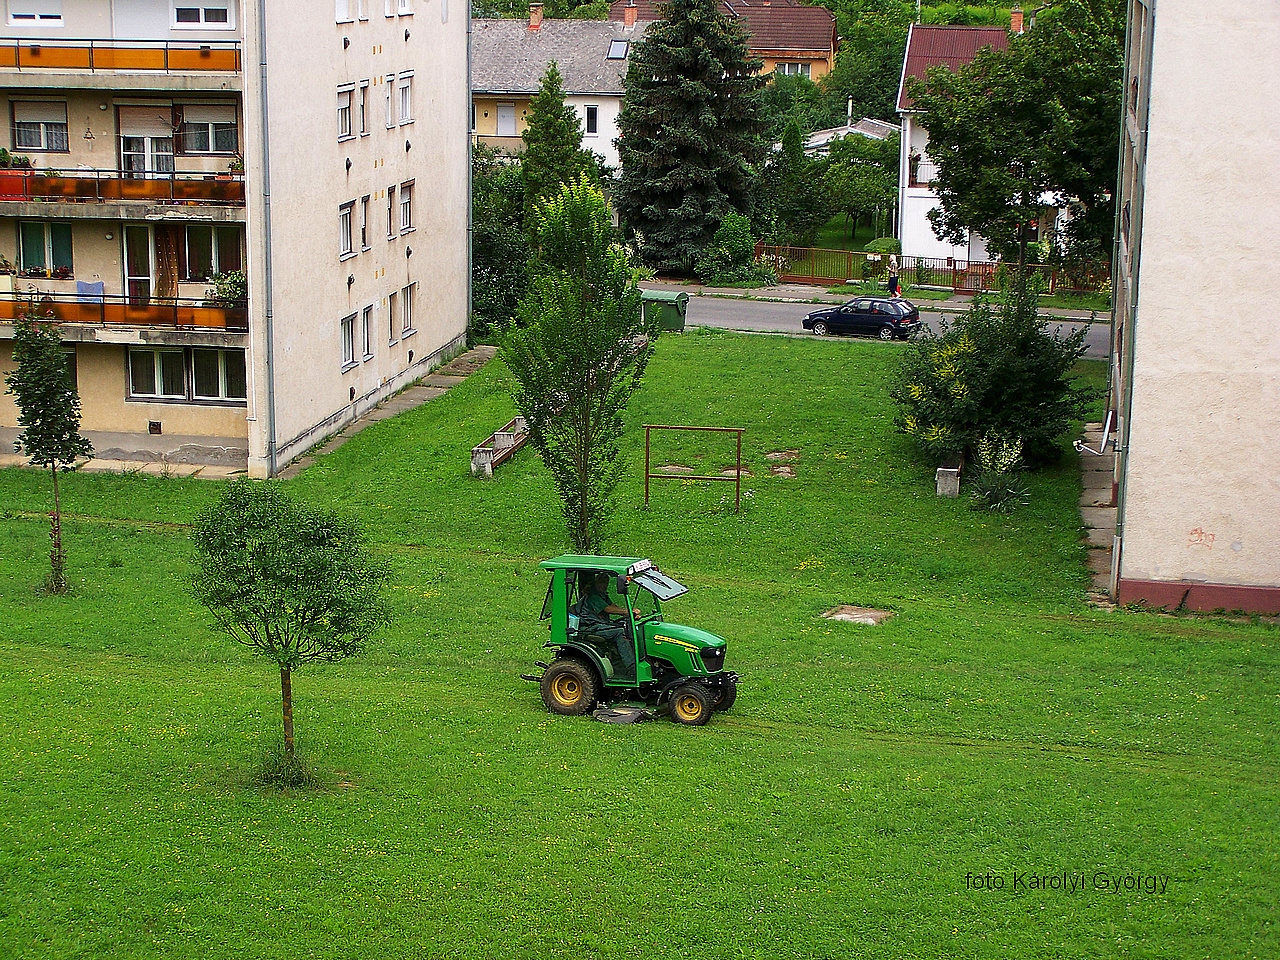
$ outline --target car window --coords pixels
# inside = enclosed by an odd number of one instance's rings
[[[901,312],[898,304],[891,302],[885,302],[880,304],[881,312],[893,316],[899,316]]]
[[[859,312],[868,312],[871,306],[871,302],[867,300],[857,300],[852,303],[854,309]]]

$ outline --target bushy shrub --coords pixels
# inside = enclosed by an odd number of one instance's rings
[[[935,462],[974,454],[979,441],[988,436],[1023,438],[1022,457],[1030,467],[1054,460],[1060,455],[1059,440],[1073,420],[1083,419],[1093,392],[1073,386],[1069,371],[1084,351],[1087,327],[1066,336],[1050,333],[1037,311],[1038,281],[1034,278],[1017,280],[994,303],[979,297],[968,312],[940,334],[925,332],[906,348],[890,394],[899,408],[895,423]]]
[[[885,254],[901,254],[901,242],[897,238],[889,237],[880,237],[869,242],[864,246],[864,250],[868,253]]]
[[[713,285],[753,281],[755,277],[753,258],[755,243],[749,218],[731,211],[725,215],[712,240],[696,261],[695,271],[701,282]]]

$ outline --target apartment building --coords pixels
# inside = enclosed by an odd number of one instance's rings
[[[1280,329],[1267,283],[1275,223],[1280,220],[1280,194],[1271,186],[1277,173],[1280,79],[1261,65],[1280,63],[1280,8],[1271,3],[1208,5],[1190,0],[1130,0],[1115,253],[1111,399],[1116,426],[1115,490],[1118,512],[1113,557],[1113,591],[1119,602],[1206,611],[1221,609],[1280,614],[1280,442]]]
[[[468,153],[467,10],[442,0],[336,0],[334,6],[267,0],[89,0],[6,0],[0,34],[0,107],[9,113],[8,145],[0,160],[0,369],[11,365],[12,320],[34,299],[58,318],[82,400],[83,428],[102,456],[244,466],[253,476],[268,476],[463,345],[468,307]],[[0,400],[0,443],[16,436],[16,410],[8,396]]]

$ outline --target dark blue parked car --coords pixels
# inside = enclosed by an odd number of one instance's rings
[[[813,331],[816,335],[845,334],[876,336],[882,340],[907,339],[921,324],[918,307],[906,300],[884,297],[859,297],[843,305],[813,311],[802,320],[804,329]]]

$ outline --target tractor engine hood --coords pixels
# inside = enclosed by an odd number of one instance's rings
[[[727,644],[725,639],[714,634],[697,628],[669,622],[660,622],[647,625],[647,633],[653,644],[671,643],[689,650],[698,650],[723,647]]]

